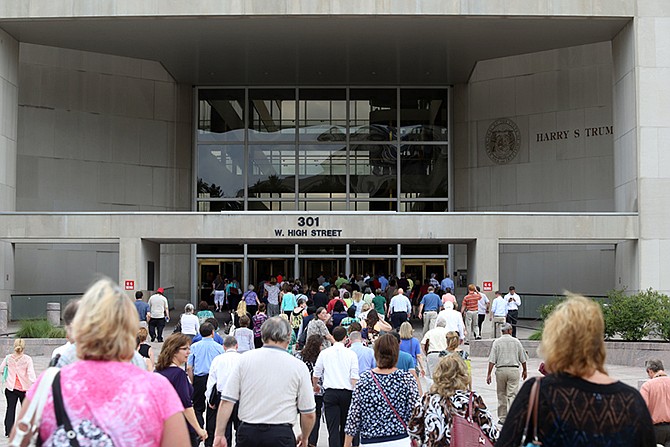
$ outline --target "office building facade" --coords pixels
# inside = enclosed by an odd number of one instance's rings
[[[613,288],[670,290],[670,282],[663,274],[670,262],[670,157],[665,149],[670,138],[670,9],[663,0],[544,2],[526,0],[484,1],[192,1],[62,0],[9,0],[0,5],[0,299],[23,295],[80,293],[97,274],[109,275],[130,292],[168,286],[179,301],[206,299],[216,272],[255,285],[269,274],[314,279],[320,274],[409,272],[420,278],[448,273],[496,289],[512,284],[528,294],[558,294],[566,290],[600,295]]]

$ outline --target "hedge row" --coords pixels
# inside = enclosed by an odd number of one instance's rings
[[[639,341],[645,338],[659,338],[670,342],[670,297],[653,290],[649,289],[635,294],[628,294],[623,290],[615,290],[608,292],[607,299],[598,301],[603,311],[605,326],[605,338],[610,339],[617,336],[627,341]],[[541,316],[544,321],[563,298],[561,298],[541,307]]]

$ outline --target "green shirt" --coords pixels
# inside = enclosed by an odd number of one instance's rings
[[[378,314],[383,315],[385,314],[385,310],[384,307],[386,303],[386,298],[382,296],[378,295],[374,297],[372,301],[374,305],[374,307]]]

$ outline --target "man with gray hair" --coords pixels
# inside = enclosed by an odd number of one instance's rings
[[[272,317],[264,322],[261,328],[261,337],[264,344],[262,348],[249,351],[240,356],[239,362],[231,371],[222,393],[214,440],[214,447],[229,447],[224,432],[233,411],[234,405],[239,402],[238,414],[240,425],[236,435],[236,447],[308,447],[308,438],[315,421],[316,408],[309,371],[304,363],[286,352],[292,335],[292,329],[287,320],[279,317]],[[275,380],[268,380],[268,371],[280,371],[283,379],[280,387]],[[296,412],[300,414],[300,433],[296,439],[292,427],[295,420]]]
[[[502,336],[493,342],[488,360],[487,384],[491,384],[491,375],[494,365],[496,368],[496,384],[498,403],[498,415],[499,423],[503,424],[507,415],[509,408],[517,393],[519,384],[519,367],[522,367],[521,377],[524,381],[527,377],[527,355],[520,341],[511,335],[513,329],[512,325],[508,323],[504,323],[501,328]]]
[[[224,353],[217,356],[213,359],[210,367],[205,395],[208,404],[206,414],[206,429],[209,437],[205,440],[205,446],[208,447],[212,446],[215,432],[217,415],[220,402],[220,396],[229,378],[231,371],[236,367],[239,362],[241,355],[238,351],[238,343],[236,337],[228,335],[223,341]],[[228,444],[232,446],[232,428],[234,424],[236,432],[239,428],[238,411],[238,404],[235,404],[230,418],[225,428],[225,436]]]
[[[426,357],[427,371],[428,376],[432,379],[432,374],[439,361],[440,352],[447,350],[447,343],[446,336],[447,332],[445,319],[438,319],[434,328],[425,333],[420,345],[423,349]]]
[[[646,403],[652,418],[656,440],[656,444],[670,447],[670,378],[664,370],[663,362],[658,359],[651,359],[646,362],[646,372],[650,379],[642,385],[640,392]]]

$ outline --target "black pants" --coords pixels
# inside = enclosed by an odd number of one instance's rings
[[[654,424],[654,430],[656,439],[656,443],[664,446],[665,447],[670,447],[670,424],[664,423],[662,424]]]
[[[5,426],[5,434],[7,437],[10,433],[15,421],[17,403],[19,402],[23,403],[26,393],[25,391],[13,390],[11,391],[5,388],[5,394],[7,401],[7,408],[4,422]]]
[[[236,447],[296,447],[296,440],[291,424],[282,425],[260,424],[247,424],[241,421],[236,437]]]
[[[512,336],[516,338],[516,328],[518,320],[518,310],[508,310],[507,316],[506,318],[506,322],[512,325]]]
[[[216,420],[218,412],[219,404],[213,409],[207,404],[206,417],[206,430],[208,434],[208,438],[205,442],[205,447],[212,447],[214,438],[216,426]],[[238,408],[238,404],[235,404],[225,430],[225,436],[228,446],[232,446],[232,430],[233,424],[237,432],[239,429]]]
[[[403,322],[407,321],[407,313],[405,312],[393,312],[391,315],[391,322],[393,329],[398,329]]]
[[[204,426],[204,419],[203,414],[207,406],[205,395],[206,387],[208,376],[208,374],[201,376],[194,376],[193,385],[194,392],[193,393],[193,408],[197,419],[201,427]]]
[[[481,338],[482,331],[482,327],[484,320],[485,322],[486,315],[484,314],[478,314],[478,326],[480,338]]]
[[[352,396],[352,391],[341,389],[326,389],[323,398],[326,421],[329,437],[328,447],[342,447],[344,444],[344,430],[347,416]]]
[[[256,313],[258,309],[258,306],[254,304],[255,305],[247,305],[247,312],[253,317]]]
[[[323,399],[323,395],[315,395],[316,409],[316,417],[315,424],[309,436],[309,445],[313,445],[316,446],[318,441],[318,437],[320,428],[320,422],[322,413]]]
[[[166,323],[165,318],[151,318],[148,325],[149,327],[149,334],[152,342],[154,342],[157,338],[158,342],[163,342],[163,331]]]

